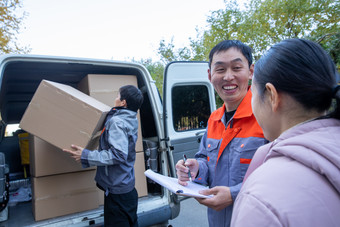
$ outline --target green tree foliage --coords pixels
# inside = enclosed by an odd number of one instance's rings
[[[254,50],[255,59],[258,59],[268,47],[282,40],[292,38],[306,38],[320,43],[326,50],[330,51],[335,47],[328,44],[336,45],[335,40],[338,44],[340,39],[334,40],[339,32],[340,24],[339,20],[340,10],[340,5],[339,0],[279,0],[252,0],[243,14],[245,19],[239,31],[238,38],[240,39],[243,37],[244,42],[248,43]]]
[[[202,31],[198,31],[196,39],[191,39],[191,46],[195,55],[192,59],[203,60],[208,61],[209,52],[216,44],[223,40],[232,39],[239,39],[238,36],[239,25],[243,23],[242,12],[239,7],[236,0],[230,1],[225,1],[226,5],[225,9],[222,9],[212,12],[207,21],[209,25],[209,29]]]
[[[306,38],[320,43],[331,55],[338,66],[340,65],[339,58],[339,47],[340,25],[339,19],[340,11],[340,0],[250,0],[245,9],[241,9],[236,0],[225,0],[226,8],[211,13],[207,20],[209,28],[202,31],[197,30],[197,36],[190,39],[190,48],[185,52],[187,56],[182,56],[180,51],[175,51],[174,45],[167,44],[162,41],[160,47],[168,47],[167,52],[177,53],[167,60],[175,60],[183,58],[191,60],[208,60],[208,55],[211,48],[219,42],[226,39],[238,39],[252,47],[254,51],[255,60],[259,58],[271,45],[285,39],[292,38]],[[159,50],[159,54],[164,57],[164,53]]]
[[[160,43],[158,50],[158,54],[159,54],[163,63],[166,64],[172,61],[191,60],[191,53],[189,48],[185,47],[175,50],[175,45],[173,44],[174,38],[172,38],[170,42],[171,43],[166,43],[165,40],[161,40]]]
[[[25,53],[29,52],[29,49],[24,47],[24,48],[19,47],[17,44],[16,34],[19,32],[20,25],[25,17],[25,13],[21,16],[19,16],[15,13],[16,9],[22,7],[21,0],[2,0],[0,3],[0,54],[13,53]]]
[[[152,62],[152,59],[145,59],[147,60],[142,59],[139,61],[134,61],[141,64],[145,66],[150,74],[152,78],[155,82],[156,86],[158,89],[160,93],[160,94],[162,98],[163,92],[163,81],[164,65],[160,62]]]
[[[225,8],[212,12],[207,20],[208,24],[208,29],[202,30],[197,29],[197,34],[195,38],[190,38],[190,48],[183,50],[184,48],[176,49],[172,42],[167,44],[162,39],[158,52],[165,63],[175,60],[203,60],[208,61],[209,53],[213,46],[223,40],[230,39],[238,39],[252,47],[255,61],[272,45],[285,39],[294,38],[303,38],[312,40],[320,44],[329,53],[340,71],[340,0],[251,0],[241,9],[236,0],[225,0]],[[222,101],[216,96],[217,106],[222,105]]]

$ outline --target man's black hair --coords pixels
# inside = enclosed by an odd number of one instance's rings
[[[140,108],[144,100],[142,92],[136,87],[132,85],[125,85],[127,86],[122,86],[119,90],[120,96],[120,100],[126,100],[127,105],[127,109],[137,112]]]
[[[252,50],[251,48],[240,41],[238,40],[225,40],[218,43],[215,47],[214,46],[210,52],[209,57],[209,68],[211,68],[211,64],[213,59],[213,55],[222,51],[226,51],[231,48],[235,48],[241,52],[248,61],[249,67],[252,65]]]

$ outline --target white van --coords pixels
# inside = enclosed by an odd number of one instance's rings
[[[167,176],[176,177],[174,165],[185,154],[192,158],[198,149],[200,140],[205,130],[210,113],[216,109],[214,90],[207,77],[208,62],[173,62],[167,65],[164,75],[163,100],[161,98],[154,81],[145,67],[136,63],[104,60],[46,56],[22,55],[2,55],[0,59],[0,111],[1,115],[0,136],[0,152],[4,153],[9,172],[10,192],[23,185],[30,185],[30,177],[25,178],[20,161],[20,151],[17,136],[5,133],[9,126],[19,123],[38,86],[43,79],[69,85],[75,87],[87,74],[132,75],[136,75],[138,84],[144,95],[144,102],[140,110],[140,122],[144,148],[145,169],[150,169]],[[180,204],[181,198],[173,194],[151,181],[147,179],[147,195],[139,198],[138,209],[138,218],[139,226],[166,226],[168,220],[176,218],[180,211]],[[32,202],[22,202],[8,207],[8,217],[0,223],[1,226],[95,226],[103,224],[103,206],[93,210],[75,213],[36,222],[32,213]]]

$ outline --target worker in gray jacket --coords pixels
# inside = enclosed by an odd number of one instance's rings
[[[105,191],[104,208],[104,226],[138,226],[137,217],[138,196],[135,187],[135,183],[134,164],[136,156],[135,145],[136,145],[138,128],[137,111],[141,107],[143,100],[143,95],[139,89],[131,85],[120,87],[119,93],[115,101],[115,107],[111,109],[106,118],[105,124],[100,139],[98,150],[88,150],[76,145],[71,145],[72,150],[64,149],[64,151],[70,153],[72,158],[81,162],[83,167],[97,166],[97,170],[95,180],[99,188]]]

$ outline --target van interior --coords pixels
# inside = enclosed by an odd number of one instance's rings
[[[30,176],[29,169],[21,164],[21,160],[18,133],[22,132],[18,125],[28,105],[40,83],[44,79],[60,83],[69,85],[76,88],[78,83],[89,74],[104,74],[137,75],[138,87],[143,91],[144,97],[144,101],[140,111],[140,119],[143,141],[145,164],[145,169],[151,169],[159,173],[160,169],[158,154],[158,145],[159,137],[157,131],[149,96],[145,88],[144,90],[145,82],[140,71],[132,67],[126,67],[101,64],[91,64],[62,62],[54,63],[48,62],[32,61],[11,62],[6,65],[2,73],[2,77],[0,95],[1,120],[0,133],[0,151],[4,153],[6,161],[9,171],[8,175],[10,185],[9,190],[10,194],[22,186],[26,186],[30,184]],[[148,196],[159,196],[162,192],[161,187],[153,182],[147,181]],[[9,209],[15,209],[10,207]]]

